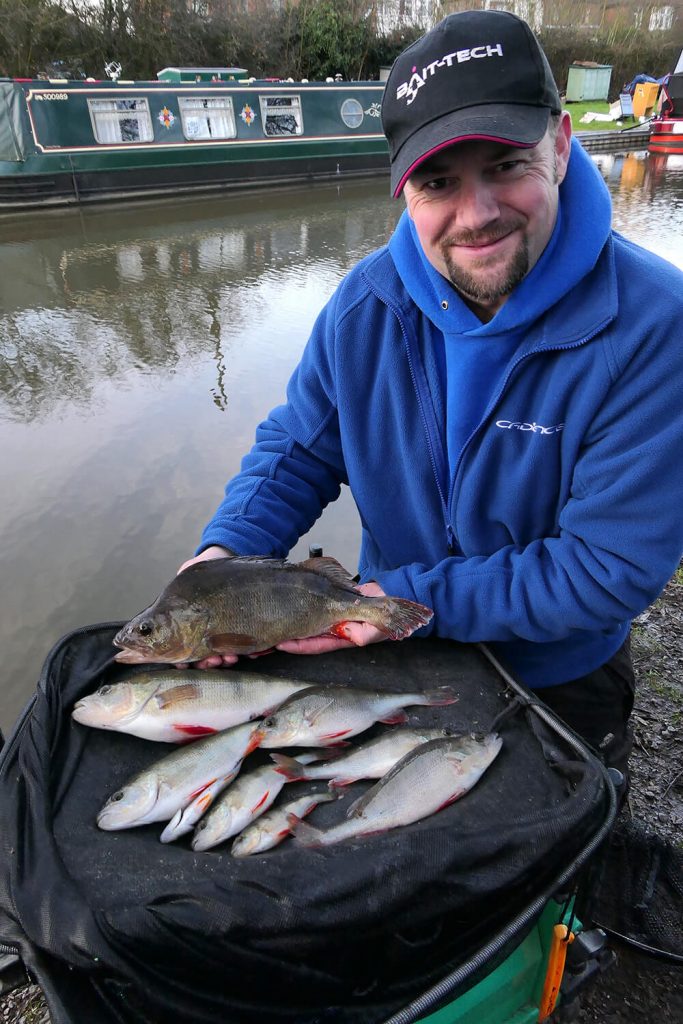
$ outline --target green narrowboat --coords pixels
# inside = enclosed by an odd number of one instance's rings
[[[238,188],[270,186],[388,172],[388,150],[379,115],[384,84],[377,82],[299,82],[248,79],[242,68],[166,68],[156,81],[93,81],[0,79],[0,212],[45,206]]]

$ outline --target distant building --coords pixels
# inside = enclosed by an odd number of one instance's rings
[[[379,32],[386,33],[408,26],[420,26],[427,30],[447,14],[465,10],[480,9],[509,11],[526,20],[536,32],[550,28],[573,28],[594,31],[618,26],[631,27],[648,32],[667,31],[683,26],[683,0],[671,0],[667,3],[645,3],[640,0],[547,0],[435,0],[377,0],[377,21]]]

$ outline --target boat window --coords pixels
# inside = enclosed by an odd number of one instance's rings
[[[363,107],[357,99],[353,98],[349,98],[344,101],[341,108],[341,116],[345,125],[350,128],[357,128],[362,124],[364,116]]]
[[[88,105],[96,141],[101,144],[150,142],[155,138],[147,100],[143,98],[117,98],[115,99],[88,99]]]
[[[189,140],[201,140],[234,138],[236,134],[235,123],[232,99],[227,97],[178,97],[179,105],[184,136]]]
[[[296,136],[303,134],[303,123],[300,96],[288,96],[272,95],[260,97],[261,112],[264,132],[267,136]]]

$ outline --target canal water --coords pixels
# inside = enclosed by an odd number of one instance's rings
[[[87,624],[128,618],[148,604],[194,550],[202,527],[250,444],[256,423],[279,401],[318,311],[353,263],[389,238],[402,206],[389,198],[385,179],[262,194],[51,212],[0,220],[0,643],[0,726],[6,734],[33,690],[46,654],[62,634]],[[594,157],[614,197],[614,224],[625,235],[683,267],[683,158],[632,153]],[[291,553],[303,557],[312,543],[354,569],[358,551],[358,519],[347,491]]]

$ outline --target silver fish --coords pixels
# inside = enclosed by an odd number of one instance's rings
[[[244,724],[198,740],[193,744],[174,751],[136,775],[119,790],[110,797],[98,814],[97,823],[102,830],[115,830],[129,828],[153,822],[167,820],[209,786],[213,786],[221,779],[226,786],[238,772],[244,757],[258,746],[258,722]]]
[[[241,857],[264,852],[275,847],[291,834],[290,818],[301,820],[307,815],[320,803],[337,799],[337,795],[329,791],[304,794],[273,807],[261,816],[234,839],[231,849],[232,856]]]
[[[196,826],[191,845],[197,853],[215,846],[240,832],[270,807],[286,783],[285,777],[271,764],[266,764],[240,777],[220,798]],[[317,754],[302,754],[302,759],[305,763],[316,760]]]
[[[317,763],[304,763],[302,758],[295,758],[276,753],[270,755],[279,770],[288,781],[313,780],[330,780],[331,787],[341,787],[362,779],[380,779],[403,757],[420,744],[452,735],[451,731],[444,729],[395,728],[333,759]]]
[[[439,706],[454,703],[458,698],[450,688],[444,687],[434,691],[403,693],[334,686],[319,686],[291,696],[272,714],[263,720],[259,732],[261,746],[268,748],[283,746],[330,746],[337,745],[370,727],[378,720],[391,725],[408,721],[403,707],[413,705]]]
[[[87,726],[123,732],[150,740],[172,743],[180,743],[217,732],[267,714],[277,707],[290,695],[313,684],[307,682],[259,675],[231,669],[211,671],[173,669],[138,673],[119,683],[107,684],[76,702],[71,715],[74,720]]]
[[[413,823],[433,814],[464,795],[473,787],[500,751],[503,741],[495,732],[487,735],[466,735],[434,740],[417,747],[402,759],[377,783],[349,807],[346,820],[324,831],[292,818],[290,822],[296,839],[307,846],[326,846],[347,839],[384,831]]]

